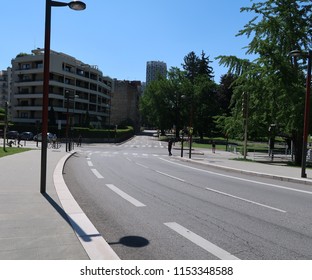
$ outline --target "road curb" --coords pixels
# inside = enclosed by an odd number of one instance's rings
[[[63,169],[66,162],[75,152],[66,154],[58,163],[53,173],[53,180],[56,191],[64,211],[65,212],[72,227],[77,237],[91,260],[118,260],[120,259],[116,253],[115,253],[95,227],[80,207],[70,192],[63,178]]]
[[[179,160],[183,161],[196,163],[198,164],[205,165],[225,170],[226,171],[230,171],[243,174],[255,176],[259,177],[272,179],[276,180],[281,181],[296,183],[307,185],[312,185],[312,180],[303,179],[284,176],[258,172],[247,170],[243,170],[235,168],[219,165],[208,163],[207,162],[190,159],[184,158],[179,158]]]

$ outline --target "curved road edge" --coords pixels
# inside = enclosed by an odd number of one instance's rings
[[[231,167],[215,164],[208,163],[203,161],[194,160],[194,159],[179,158],[180,161],[190,162],[194,163],[208,166],[226,171],[231,171],[237,173],[259,177],[271,179],[275,180],[301,184],[308,185],[312,185],[312,181],[308,179],[304,178],[298,178],[290,177],[282,175],[278,175],[266,173],[262,171],[263,172],[258,172],[251,170],[238,169],[238,168]]]
[[[63,178],[63,169],[66,162],[68,158],[72,156],[75,152],[66,155],[58,162],[54,170],[53,175],[53,180],[56,191],[63,209],[66,214],[75,233],[89,257],[92,260],[121,260],[118,256],[109,245],[95,227],[80,207],[70,192]]]

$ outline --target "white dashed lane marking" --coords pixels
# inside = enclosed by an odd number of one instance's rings
[[[106,184],[106,186],[120,196],[124,199],[131,203],[132,204],[137,207],[144,207],[147,206],[136,199],[124,192],[115,186],[116,185],[110,184]]]
[[[91,169],[91,170],[98,179],[103,179],[104,177],[95,169]]]
[[[168,223],[164,223],[164,226],[165,225],[179,234],[195,244],[222,260],[240,260],[235,256],[212,243],[191,231],[175,222],[170,222]]]

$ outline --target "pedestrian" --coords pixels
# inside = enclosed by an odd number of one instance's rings
[[[171,153],[173,141],[172,139],[169,139],[168,144],[168,148],[169,156],[172,156],[172,153]]]
[[[215,151],[216,145],[214,141],[212,141],[212,152],[215,153]]]
[[[57,138],[56,134],[53,134],[52,139],[52,148],[55,149],[57,148],[56,142],[57,144]]]
[[[20,133],[17,137],[17,147],[21,147],[20,141],[21,143],[21,138]]]
[[[81,147],[82,140],[82,136],[80,135],[79,134],[77,146],[80,146]]]

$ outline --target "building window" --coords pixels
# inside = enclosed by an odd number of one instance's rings
[[[30,64],[23,64],[22,67],[23,70],[30,69]]]
[[[84,71],[80,69],[77,69],[77,74],[81,76],[84,76]]]
[[[63,70],[67,72],[71,72],[72,66],[71,66],[64,64],[63,65]]]
[[[25,81],[31,81],[31,76],[29,75],[23,75],[22,80]]]
[[[21,91],[21,93],[26,94],[30,93],[29,92],[29,89],[27,88],[22,88]]]
[[[72,84],[70,79],[66,78],[65,79],[65,84]]]
[[[20,118],[28,118],[28,112],[21,112],[20,116],[22,117]]]
[[[20,105],[23,106],[28,106],[28,101],[23,100],[23,101],[20,102]]]

